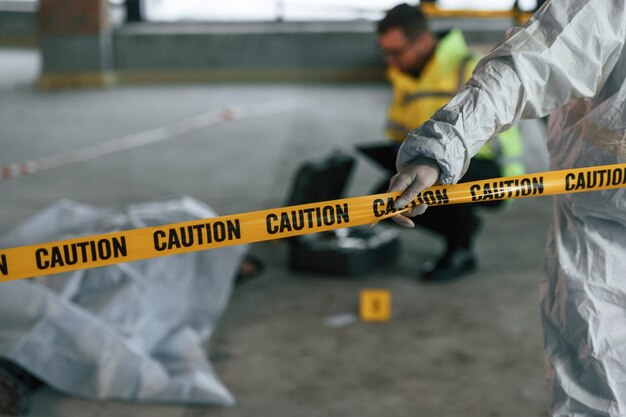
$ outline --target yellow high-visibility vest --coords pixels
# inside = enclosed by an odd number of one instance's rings
[[[390,68],[387,73],[393,89],[393,97],[389,109],[386,133],[390,139],[399,142],[404,140],[408,132],[421,125],[461,90],[471,75],[479,59],[469,49],[460,30],[452,29],[438,43],[434,53],[423,69],[419,77],[414,77],[395,68]],[[517,127],[512,127],[487,143],[474,157],[478,158],[496,160],[502,165],[503,175],[520,175],[524,173],[524,168],[521,162],[522,150],[522,139]]]

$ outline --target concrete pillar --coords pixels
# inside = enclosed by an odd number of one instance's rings
[[[107,0],[41,0],[38,15],[38,24],[42,65],[39,86],[45,88],[56,88],[106,85],[113,81],[112,68],[112,38],[108,16]]]

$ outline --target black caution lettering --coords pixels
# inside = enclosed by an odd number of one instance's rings
[[[1,256],[0,254],[0,274],[3,275],[8,275],[8,266],[5,253],[4,255],[3,253]]]
[[[344,203],[343,206],[337,204],[336,207],[336,212],[337,222],[338,224],[345,223],[349,223],[350,219],[349,218],[349,208],[347,203]]]
[[[153,244],[156,251],[162,251],[175,249],[188,248],[196,246],[201,246],[215,242],[221,242],[241,239],[241,234],[240,219],[233,220],[219,221],[204,224],[185,226],[163,230],[156,230],[153,234]]]
[[[536,178],[538,177],[533,177],[532,185],[533,189],[533,195],[542,194],[543,194],[544,190],[544,178],[542,177]]]
[[[568,191],[572,191],[575,189],[575,185],[573,183],[576,177],[575,174],[571,173],[567,173],[565,177],[565,190]]]
[[[281,212],[277,214],[271,213],[266,216],[266,229],[268,234],[286,233],[308,229],[313,229],[325,226],[331,226],[337,224],[347,223],[350,221],[349,214],[349,205],[346,203],[342,204],[330,205],[320,208],[318,207],[295,210],[287,212]]]
[[[38,269],[42,270],[82,264],[115,258],[127,257],[127,247],[125,237],[113,237],[109,239],[101,239],[97,241],[89,241],[67,244],[59,246],[52,246],[49,250],[42,248],[36,250],[35,255],[36,264]]]
[[[278,216],[274,214],[268,214],[266,217],[266,227],[268,234],[277,234],[279,229],[278,226],[274,223],[278,221]]]
[[[373,201],[372,211],[375,217],[380,217],[384,216],[385,212],[380,209],[385,205],[385,204],[384,200],[379,198],[378,198]]]
[[[481,189],[480,185],[476,184],[470,187],[470,192],[472,197],[472,201],[478,201],[482,200],[482,196],[477,194],[477,193],[481,191]]]
[[[611,177],[611,185],[616,186],[614,185],[619,185],[622,183],[623,177],[623,170],[618,168],[613,170]]]

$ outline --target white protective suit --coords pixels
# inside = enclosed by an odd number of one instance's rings
[[[555,170],[626,162],[626,2],[622,0],[553,0],[546,3],[524,27],[510,30],[504,41],[482,60],[465,89],[423,125],[409,134],[400,151],[397,162],[399,171],[418,154],[439,161],[441,183],[454,183],[461,177],[471,156],[490,138],[523,118],[534,118],[551,114],[547,141],[551,168]],[[554,220],[547,247],[546,278],[541,285],[542,300],[541,309],[544,328],[552,416],[626,416],[626,189],[618,189],[568,195],[555,198]]]
[[[233,281],[244,251],[244,246],[229,247],[153,259],[0,284],[0,355],[14,361],[59,391],[92,399],[117,399],[156,402],[197,403],[227,406],[234,404],[234,398],[214,374],[203,347],[230,297]],[[176,200],[131,205],[123,210],[101,209],[68,201],[56,203],[0,238],[0,247],[10,247],[133,228],[153,226],[216,216],[211,209],[199,201],[188,197]]]

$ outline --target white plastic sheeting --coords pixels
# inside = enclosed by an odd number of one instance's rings
[[[97,399],[118,399],[157,402],[203,403],[226,406],[234,404],[234,398],[215,375],[203,349],[229,299],[234,281],[245,247],[236,246],[43,277],[0,284],[0,355],[15,361],[53,387],[65,393]],[[187,196],[177,200],[132,205],[122,209],[101,209],[68,201],[61,201],[44,210],[0,238],[0,247],[10,247],[134,228],[153,226],[215,216],[211,208]]]

